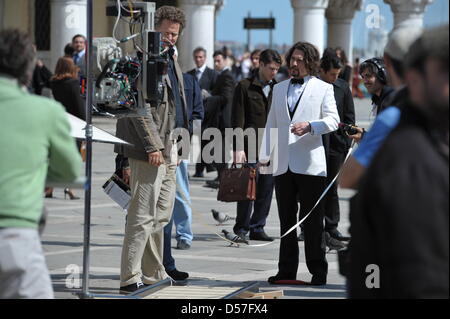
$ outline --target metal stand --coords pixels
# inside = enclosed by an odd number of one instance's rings
[[[93,42],[93,0],[87,0],[87,34],[86,61],[87,66],[86,109],[86,124],[86,173],[85,196],[84,238],[83,251],[83,268],[82,291],[79,297],[83,299],[91,298],[89,291],[89,261],[90,239],[91,213],[91,198],[92,176],[92,139],[93,135],[92,116],[92,108],[94,89],[92,75],[92,66],[91,64],[93,60],[92,54]]]

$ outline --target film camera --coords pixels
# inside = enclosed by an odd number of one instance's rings
[[[339,128],[341,128],[343,132],[347,134],[348,135],[354,135],[360,132],[357,130],[357,126],[347,124],[343,123],[339,123]]]
[[[118,117],[123,116],[140,116],[145,115],[145,109],[144,104],[149,103],[156,106],[160,104],[163,98],[164,88],[163,77],[167,72],[169,57],[167,52],[162,51],[161,42],[161,34],[157,32],[145,32],[147,52],[138,52],[136,56],[125,56],[118,58],[116,57],[109,60],[103,67],[95,82],[95,94],[94,101],[97,112]]]
[[[147,116],[147,110],[146,105],[150,104],[154,107],[158,107],[162,102],[164,91],[164,83],[163,78],[167,73],[169,58],[168,48],[163,48],[162,35],[158,32],[154,32],[154,25],[156,6],[153,2],[133,2],[121,1],[109,1],[106,10],[106,15],[116,17],[116,23],[111,38],[98,38],[93,40],[93,50],[97,58],[97,66],[95,77],[94,110],[101,114],[119,118],[120,117]],[[127,23],[131,34],[123,38],[116,39],[117,27],[120,21]],[[119,46],[132,40],[135,53],[131,56],[127,55],[123,56]]]

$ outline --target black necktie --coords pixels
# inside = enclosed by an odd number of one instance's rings
[[[304,84],[304,80],[303,78],[297,79],[299,78],[292,78],[291,80],[291,84],[293,85],[300,84],[298,85],[302,85]]]

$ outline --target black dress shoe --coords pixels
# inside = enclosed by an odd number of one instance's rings
[[[239,238],[241,241],[242,242],[244,242],[248,244],[249,236],[245,231],[237,231],[239,232],[235,232],[235,233]]]
[[[266,241],[270,242],[274,240],[274,239],[270,237],[263,231],[261,232],[251,232],[250,235],[250,240],[265,241]]]
[[[185,272],[177,271],[179,270],[175,269],[171,271],[168,271],[167,274],[175,281],[181,281],[186,280],[189,276],[189,274]]]
[[[269,277],[268,280],[269,283],[274,284],[278,281],[283,280],[296,280],[296,276],[291,276],[285,275],[278,273],[277,275]]]
[[[141,282],[139,282],[127,286],[121,287],[120,288],[119,293],[122,294],[129,294],[134,292],[145,287],[149,285],[147,285]]]
[[[332,238],[336,239],[340,241],[349,241],[350,239],[350,237],[342,235],[337,229],[333,229],[335,230],[329,230],[328,232]]]
[[[194,174],[193,177],[196,178],[203,178],[204,176],[204,174],[202,173],[198,173],[198,172]]]
[[[313,275],[312,277],[311,284],[313,286],[322,286],[327,284],[327,281],[326,276],[317,276]]]

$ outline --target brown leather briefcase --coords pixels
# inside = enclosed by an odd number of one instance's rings
[[[234,202],[250,200],[256,200],[256,168],[244,166],[238,169],[234,163],[231,168],[227,168],[222,171],[219,182],[219,189],[217,199],[218,201],[229,202]]]

